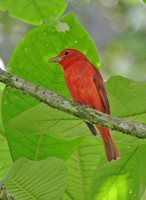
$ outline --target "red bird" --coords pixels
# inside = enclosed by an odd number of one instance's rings
[[[87,105],[92,108],[96,109],[104,113],[110,114],[110,109],[104,82],[99,71],[97,69],[87,58],[84,54],[77,50],[73,49],[67,49],[63,51],[56,57],[49,60],[52,62],[56,62],[60,64],[63,68],[64,70],[64,75],[67,86],[74,101]],[[104,144],[106,155],[108,161],[115,159],[115,160],[119,158],[119,152],[110,134],[110,132],[108,128],[102,127],[98,125],[96,125],[96,126],[100,133]],[[87,122],[86,123],[93,135],[97,134],[95,127],[91,124]]]

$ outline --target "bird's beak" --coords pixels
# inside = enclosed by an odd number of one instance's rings
[[[58,56],[50,59],[49,58],[49,62],[53,62],[58,63],[63,60],[61,57]]]

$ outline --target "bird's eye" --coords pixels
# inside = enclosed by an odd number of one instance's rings
[[[68,51],[67,51],[63,54],[68,55],[71,53]]]

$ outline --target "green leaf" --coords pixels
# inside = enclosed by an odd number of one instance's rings
[[[144,144],[139,144],[135,143],[128,146],[127,144],[127,148],[121,150],[123,150],[121,158],[118,162],[106,163],[102,161],[100,163],[95,172],[93,177],[92,190],[92,196],[91,194],[92,199],[97,200],[95,199],[102,200],[104,196],[105,200],[111,199],[118,200],[122,199],[125,200],[139,200],[143,193],[146,187],[146,174],[145,170],[146,156],[146,140]],[[113,190],[114,192],[114,197],[113,194]],[[125,145],[121,145],[122,147]],[[126,148],[126,143],[125,146]],[[119,192],[120,189],[120,194]]]
[[[10,168],[12,162],[11,157],[9,150],[9,149],[6,138],[0,134],[0,179],[2,179],[7,173]]]
[[[22,158],[15,162],[6,178],[3,182],[4,185],[10,193],[14,195],[17,199],[25,200],[29,199],[52,200],[52,199],[56,200],[60,200],[61,197],[65,189],[67,181],[67,171],[63,161],[60,160],[52,157],[45,160],[39,161],[32,161]]]
[[[89,131],[85,123],[78,118],[63,112],[59,111],[48,106],[42,103],[39,104],[23,112],[22,113],[11,120],[6,124],[7,129],[6,127],[7,132],[11,132],[13,129],[15,133],[19,134],[19,133],[27,135],[49,135],[54,136],[58,138],[75,138],[89,133]]]
[[[8,138],[13,159],[15,160],[22,156],[26,157],[30,159],[38,160],[43,159],[49,156],[55,156],[65,160],[69,158],[70,156],[76,149],[80,144],[83,141],[84,137],[78,137],[84,134],[82,133],[88,132],[86,125],[80,120],[70,115],[68,115],[62,112],[59,112],[53,109],[42,103],[37,105],[17,116],[8,122],[5,129],[9,136]],[[63,138],[69,136],[75,139],[68,139],[64,140]],[[55,139],[53,136],[59,137]]]
[[[44,21],[52,20],[56,20],[64,11],[67,5],[65,1],[66,0],[42,0],[44,1],[36,0],[29,0],[25,1],[15,0],[0,0],[0,9],[4,11],[8,11],[10,15],[23,21],[34,25],[38,25],[42,23]]]
[[[63,200],[90,200],[90,194],[92,177],[97,165],[98,165],[100,157],[99,155],[101,155],[104,153],[103,148],[102,144],[101,146],[101,142],[99,139],[98,141],[91,137],[87,137],[85,141],[80,146],[73,156],[66,162],[69,174],[69,180],[68,184]]]
[[[144,1],[145,4],[146,2],[146,0],[142,0]]]
[[[2,122],[1,109],[1,108],[2,94],[5,86],[3,85],[5,84],[0,83],[0,134],[4,134]]]
[[[114,76],[108,81],[106,85],[110,102],[111,109],[112,111],[112,115],[114,115],[125,118],[130,117],[130,119],[137,120],[139,121],[142,115],[145,114],[146,114],[146,92],[145,94],[146,88],[146,84],[145,82],[141,83],[134,81],[118,76]]]
[[[121,153],[121,157],[119,161],[113,162],[109,164],[102,158],[99,165],[94,173],[93,178],[91,197],[92,199],[97,200],[95,199],[102,200],[103,198],[106,200],[112,199],[117,200],[123,199],[124,200],[139,200],[143,193],[146,188],[146,172],[144,168],[146,161],[146,140],[141,140],[137,138],[126,135],[124,135],[114,131],[111,131],[115,134],[117,141]],[[112,77],[106,84],[112,112],[112,115],[114,115],[131,120],[146,123],[146,87],[146,83],[140,83],[120,77]]]
[[[50,108],[47,108],[45,105],[41,107],[40,103],[31,97],[23,95],[23,93],[10,88],[6,88],[3,94],[2,107],[2,113],[4,126],[13,158],[15,159],[22,155],[26,157],[28,151],[32,153],[28,158],[35,159],[36,151],[39,151],[39,155],[37,159],[43,158],[49,156],[52,151],[53,146],[47,146],[47,142],[52,138],[48,135],[53,135],[62,138],[68,138],[69,134],[73,138],[80,136],[89,132],[86,126],[82,121],[71,116]],[[97,51],[95,45],[87,33],[72,14],[67,14],[61,21],[68,24],[69,30],[65,32],[58,32],[56,29],[57,25],[56,23],[43,25],[27,34],[25,38],[19,43],[14,53],[13,53],[11,61],[9,65],[9,70],[25,79],[50,89],[58,93],[67,97],[70,97],[69,93],[64,80],[63,71],[60,66],[48,62],[48,59],[58,54],[59,52],[68,47],[78,49],[84,52],[95,64],[99,63]],[[62,158],[67,158],[79,144],[79,139],[76,140],[78,141],[68,142],[70,149],[66,154],[62,152]],[[65,144],[63,142],[56,139],[57,143]],[[57,151],[53,155],[57,157],[58,153]],[[29,136],[28,133],[34,134],[34,136]],[[63,151],[61,145],[59,152]],[[18,135],[24,133],[24,141],[22,135]],[[23,144],[25,140],[25,151]],[[42,150],[45,143],[45,150]],[[15,154],[13,148],[14,148],[16,153]],[[77,34],[78,31],[81,34]],[[66,148],[68,146],[66,142]]]
[[[146,189],[145,191],[140,199],[141,200],[145,200],[146,198]]]
[[[103,182],[103,179],[101,179],[100,185],[98,191],[94,197],[94,199],[92,196],[92,199],[97,200],[107,200],[111,199],[118,200],[124,200],[128,199],[127,196],[129,192],[128,189],[129,184],[128,181],[128,177],[125,173],[125,175],[114,175],[110,177],[105,178]]]
[[[2,93],[4,89],[4,86],[1,82],[0,84],[0,179],[2,179],[7,173],[11,165],[12,161],[11,156],[9,150],[8,144],[7,143],[7,139],[2,135],[4,135],[2,122],[1,111],[1,105]]]

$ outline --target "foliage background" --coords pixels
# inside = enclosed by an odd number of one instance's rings
[[[146,77],[145,75],[146,71],[145,64],[146,61],[145,56],[146,49],[145,44],[146,23],[145,19],[146,7],[142,0],[99,0],[68,0],[68,6],[65,13],[71,12],[70,11],[75,13],[80,21],[90,34],[95,42],[98,48],[101,60],[102,66],[102,71],[106,81],[111,75],[122,75],[129,78],[140,81],[146,81]],[[32,26],[22,22],[9,17],[7,13],[0,12],[0,54],[6,66],[10,58],[12,51],[18,42]]]

